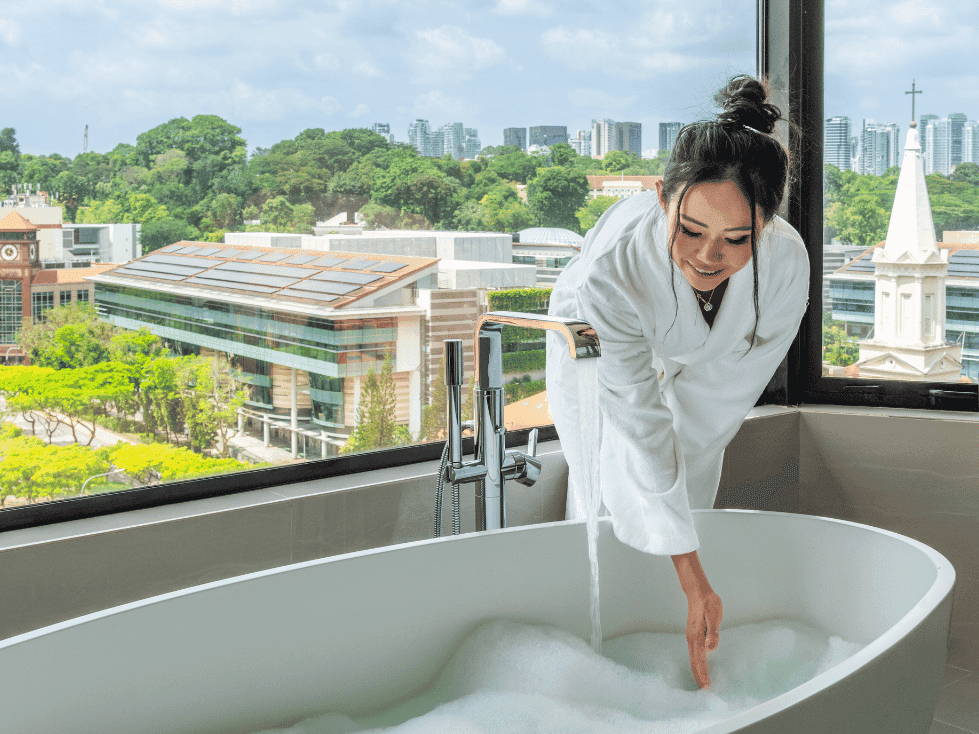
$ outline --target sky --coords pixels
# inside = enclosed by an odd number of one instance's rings
[[[478,130],[482,145],[501,145],[505,126],[565,125],[571,134],[599,118],[642,123],[644,155],[658,148],[658,122],[688,122],[715,114],[711,96],[733,73],[755,73],[755,0],[618,0],[600,3],[586,0],[46,0],[38,3],[0,0],[0,71],[5,101],[0,127],[15,127],[22,153],[74,156],[81,152],[86,124],[89,150],[103,153],[170,119],[212,113],[241,128],[250,153],[313,127],[336,130],[388,122],[397,141],[406,141],[408,125],[420,117],[436,127],[455,121]],[[975,0],[826,0],[826,116],[849,115],[858,129],[862,118],[907,123],[911,80],[917,80],[916,114],[962,112],[979,119],[979,70],[974,53],[979,33]]]

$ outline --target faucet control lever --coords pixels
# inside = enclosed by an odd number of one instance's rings
[[[528,447],[526,453],[517,451],[507,452],[503,473],[505,479],[512,479],[525,486],[533,486],[539,478],[541,471],[542,464],[536,457],[537,449],[538,429],[534,427],[528,438]]]

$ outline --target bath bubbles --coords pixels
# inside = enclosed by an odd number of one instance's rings
[[[309,718],[285,729],[268,730],[260,734],[345,734],[360,732],[395,734],[430,734],[435,731],[468,734],[517,733],[566,734],[570,732],[672,734],[698,731],[787,692],[850,657],[862,647],[793,620],[778,619],[722,629],[718,650],[708,653],[711,689],[699,690],[689,668],[689,655],[684,633],[639,632],[605,640],[602,655],[577,636],[556,628],[498,620],[483,624],[464,640],[430,690],[384,711],[355,721],[342,713],[332,712]]]

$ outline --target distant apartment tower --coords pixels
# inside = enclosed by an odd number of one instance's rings
[[[950,148],[951,166],[954,167],[963,161],[963,137],[965,125],[968,121],[967,115],[963,113],[952,113],[949,115],[950,127]]]
[[[620,150],[632,153],[641,158],[642,144],[641,124],[634,122],[617,122],[610,119],[602,120],[592,120],[592,158],[602,158],[608,153],[615,150]]]
[[[440,157],[442,154],[442,145],[441,136],[439,136],[438,145],[438,152],[436,153],[434,149],[433,132],[430,127],[429,120],[417,119],[409,126],[408,133],[408,143],[417,149],[420,155],[425,156],[436,156]]]
[[[683,126],[682,122],[661,122],[659,125],[659,152],[672,150],[676,139]]]
[[[449,155],[456,160],[460,160],[465,158],[465,130],[462,122],[457,122],[445,125],[441,128],[443,139],[443,144],[442,155]]]
[[[842,171],[851,171],[851,121],[849,117],[843,116],[837,116],[825,120],[824,131],[824,164],[834,166]]]
[[[394,143],[394,137],[391,132],[389,123],[374,123],[371,130],[385,138],[390,143]]]
[[[529,146],[537,145],[550,147],[555,144],[562,143],[568,143],[567,126],[531,126],[529,130]]]
[[[473,160],[477,158],[481,150],[481,143],[476,129],[472,128],[465,128],[465,158]]]
[[[900,152],[899,147],[900,127],[895,123],[876,123],[870,119],[864,119],[863,125],[861,146],[862,150],[861,161],[861,173],[882,176],[889,168],[898,166]]]
[[[970,120],[965,123],[963,130],[963,144],[962,163],[970,163],[979,164],[979,123]]]
[[[527,128],[510,127],[504,129],[504,146],[511,146],[519,148],[521,150],[526,150],[527,146]]]
[[[930,114],[924,114],[919,117],[918,125],[917,129],[919,133],[923,159],[925,162],[925,172],[928,173],[927,166],[927,147],[926,134],[927,126],[930,121],[939,119],[938,115]]]
[[[948,118],[930,119],[924,132],[928,152],[924,156],[924,166],[925,174],[940,173],[944,175],[950,175],[952,167],[952,129],[951,122]]]
[[[580,130],[570,137],[568,143],[579,156],[591,156],[592,152],[591,143],[592,139],[592,135],[591,131],[584,131]]]

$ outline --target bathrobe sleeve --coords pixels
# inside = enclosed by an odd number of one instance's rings
[[[693,523],[687,496],[682,453],[673,427],[674,417],[661,398],[659,378],[654,369],[651,341],[644,335],[637,315],[612,279],[589,278],[576,293],[578,314],[592,325],[600,336],[602,355],[598,358],[599,402],[602,423],[601,458],[601,483],[603,500],[611,515],[615,535],[622,542],[644,552],[663,555],[683,554],[696,549],[699,544]]]
[[[754,344],[749,352],[750,331],[739,347],[713,360],[684,365],[672,382],[670,389],[675,397],[670,403],[679,407],[674,418],[674,426],[685,458],[686,481],[690,494],[710,508],[716,496],[724,451],[759,398],[789,350],[808,305],[809,273],[808,257],[801,239],[794,231],[781,237],[777,256],[770,259],[778,264],[779,278],[770,291],[760,297],[760,314]]]

